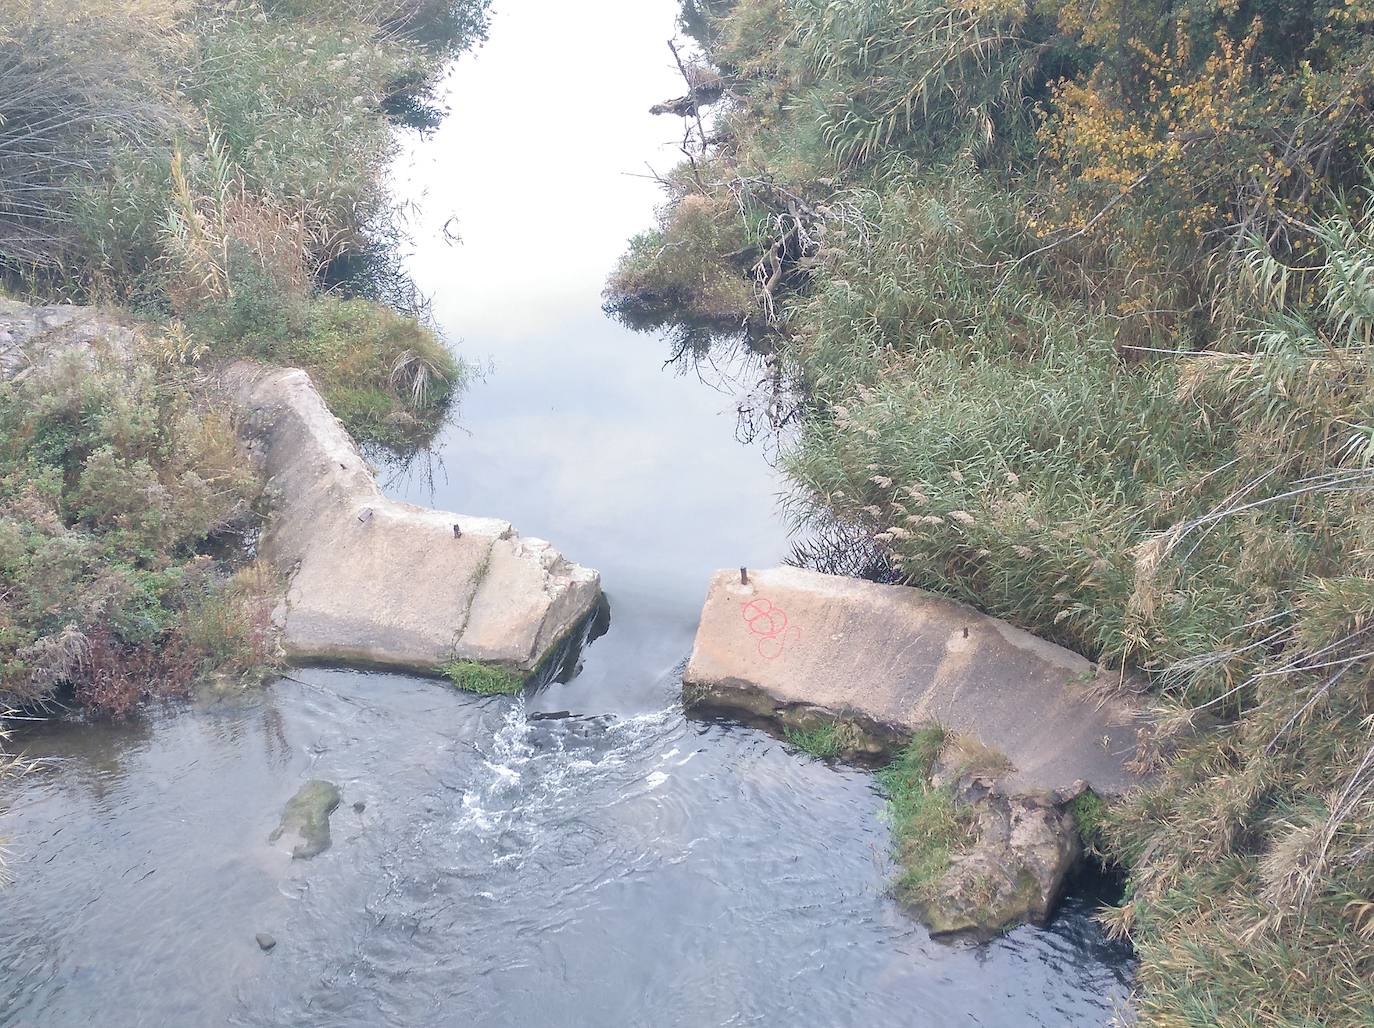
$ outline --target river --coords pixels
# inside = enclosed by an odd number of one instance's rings
[[[681,91],[665,44],[676,12],[670,0],[617,0],[596,6],[505,0],[487,46],[451,75],[452,114],[433,136],[409,142],[396,167],[397,190],[416,205],[411,270],[460,353],[483,368],[437,447],[435,476],[403,475],[390,486],[398,496],[469,513],[500,516],[601,571],[612,612],[609,632],[585,650],[579,675],[521,698],[471,698],[430,679],[304,668],[246,699],[170,707],[123,723],[51,723],[28,728],[20,742],[49,766],[15,786],[0,822],[17,883],[0,893],[0,1025],[123,1025],[1095,1025],[1107,1023],[1129,993],[1131,956],[1094,927],[1092,894],[1074,894],[1048,929],[1021,928],[987,945],[935,943],[886,893],[893,872],[880,792],[867,772],[813,760],[754,728],[685,718],[677,696],[708,573],[718,566],[776,564],[788,550],[775,476],[761,447],[736,440],[735,380],[665,369],[666,344],[628,332],[600,313],[599,288],[629,234],[648,225],[658,193],[644,165],[671,166],[677,125],[647,116],[648,104]],[[265,841],[289,796],[314,777],[337,781],[344,794],[328,852],[293,864]],[[258,950],[257,931],[279,940],[270,954]]]

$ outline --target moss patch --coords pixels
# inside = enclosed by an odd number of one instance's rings
[[[451,681],[455,687],[461,690],[481,695],[513,695],[522,691],[526,680],[524,675],[503,667],[465,660],[451,662],[441,667],[441,673]]]
[[[441,424],[451,398],[461,387],[466,369],[431,331],[420,323],[367,300],[295,296],[277,290],[266,278],[251,268],[242,272],[236,292],[229,298],[207,302],[188,321],[219,357],[248,356],[274,364],[303,367],[308,371],[331,409],[361,445],[403,451],[430,438]]]
[[[331,844],[329,816],[341,803],[341,793],[334,783],[324,780],[311,780],[301,787],[284,808],[280,824],[269,836],[268,842],[276,842],[287,835],[294,840],[292,859],[309,859],[328,849]]]

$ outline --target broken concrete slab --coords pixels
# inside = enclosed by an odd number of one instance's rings
[[[521,537],[507,521],[427,509],[384,497],[360,451],[301,369],[276,369],[241,360],[221,374],[225,390],[246,415],[242,439],[265,474],[272,509],[259,547],[262,555],[290,578],[281,618],[283,647],[293,660],[355,663],[432,672],[452,660],[478,660],[526,672],[535,670],[592,615],[601,597],[598,572],[568,561],[546,541]]]
[[[1083,858],[1070,801],[1088,789],[1111,798],[1145,782],[1132,767],[1142,715],[1115,687],[1119,684],[1086,659],[955,601],[911,587],[889,586],[787,567],[765,570],[719,572],[712,580],[684,682],[685,704],[805,731],[827,725],[844,738],[845,757],[891,757],[922,730],[940,726],[943,744],[925,788],[947,791],[965,837],[946,854],[938,878],[914,894],[898,889],[935,935],[967,934],[984,939],[1021,921],[1044,923],[1055,907],[1067,877]],[[927,862],[930,855],[901,853],[903,859]]]
[[[301,661],[361,663],[431,673],[451,660],[475,660],[529,673],[549,661],[595,612],[602,599],[598,573],[568,561],[546,541],[523,537],[505,520],[429,510],[386,498],[348,433],[328,409],[303,369],[274,369],[243,360],[224,370],[220,382],[242,416],[244,444],[267,478],[275,503],[259,552],[289,577],[288,593],[280,612],[286,656]],[[61,361],[129,360],[142,331],[138,322],[121,313],[73,305],[34,306],[0,296],[0,379],[18,380]]]
[[[1012,765],[1001,785],[1010,794],[1040,793],[1068,799],[1087,787],[1106,798],[1118,795],[1143,781],[1128,765],[1136,749],[1140,712],[1110,690],[1108,676],[1085,658],[945,597],[909,587],[882,585],[790,567],[750,571],[744,584],[738,571],[717,572],[710,585],[691,658],[684,674],[685,702],[774,720],[801,712],[853,721],[870,737],[894,743],[926,725],[938,724],[1004,755]]]

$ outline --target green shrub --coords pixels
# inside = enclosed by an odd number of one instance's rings
[[[258,485],[240,457],[227,408],[202,391],[187,368],[153,366],[138,356],[98,358],[73,352],[64,360],[37,368],[21,382],[0,384],[0,683],[0,697],[12,705],[42,703],[63,685],[75,689],[78,700],[119,712],[144,695],[177,692],[213,663],[215,654],[183,631],[186,612],[224,594],[223,577],[200,551],[211,537],[246,524]]]
[[[64,0],[39,5],[0,0],[0,272],[51,295],[83,299],[112,296],[165,310],[185,269],[167,228],[179,214],[178,162],[192,194],[214,205],[247,208],[250,216],[233,219],[240,234],[265,227],[262,213],[294,224],[299,259],[315,274],[334,261],[365,253],[392,236],[396,214],[384,187],[384,172],[395,145],[387,116],[432,123],[434,88],[446,60],[484,38],[487,0],[397,0],[391,3],[322,4],[307,0],[218,6],[120,1],[95,6]]]
[[[344,20],[329,25],[285,19],[258,22],[237,18],[200,37],[202,72],[192,81],[192,97],[231,163],[240,171],[248,193],[269,197],[305,214],[311,256],[319,263],[361,246],[368,224],[382,215],[388,202],[380,181],[392,147],[388,127],[377,114],[391,83],[416,71],[416,63],[426,60],[418,52],[381,37],[363,23]]]
[[[141,169],[157,163],[169,140],[186,129],[186,116],[167,89],[170,71],[189,57],[190,43],[170,5],[123,2],[97,5],[69,2],[35,4],[22,0],[0,0],[0,274],[29,277],[57,289],[87,289],[97,267],[131,273],[154,255],[149,244],[157,230],[156,221],[146,221],[150,189]],[[111,220],[99,221],[94,209]]]
[[[277,666],[279,657],[272,612],[284,591],[284,584],[269,565],[259,559],[239,569],[227,577],[212,581],[209,588],[189,596],[176,621],[178,644],[197,661],[197,672],[243,677],[259,677]]]
[[[206,339],[216,357],[249,357],[274,364],[303,367],[308,370],[331,409],[361,445],[405,449],[431,438],[447,413],[450,398],[461,388],[465,369],[429,328],[371,301],[330,296],[294,296],[281,291],[262,274],[242,274],[228,299],[208,301],[187,319],[192,331]]]

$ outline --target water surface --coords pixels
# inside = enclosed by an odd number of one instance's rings
[[[936,944],[889,898],[889,840],[871,775],[814,760],[753,729],[683,717],[679,682],[709,573],[718,566],[776,564],[788,548],[774,499],[781,486],[759,449],[735,440],[735,389],[752,383],[665,370],[666,346],[626,332],[599,313],[599,286],[628,235],[648,224],[657,195],[652,181],[624,173],[671,165],[676,124],[651,120],[646,106],[681,90],[666,46],[676,6],[665,0],[576,5],[508,1],[498,12],[490,45],[453,74],[453,114],[436,135],[410,147],[396,170],[399,187],[419,205],[412,269],[461,353],[485,367],[439,447],[441,474],[398,479],[395,494],[465,512],[501,516],[602,572],[612,608],[611,630],[585,652],[578,676],[520,699],[465,697],[431,680],[337,670],[301,669],[252,698],[164,710],[124,724],[51,724],[26,733],[28,752],[50,758],[50,770],[20,782],[1,821],[18,884],[0,894],[0,1025],[125,1025],[1093,1025],[1106,1023],[1128,989],[1129,956],[1100,937],[1086,895],[1072,899],[1048,931],[1024,927],[986,946]],[[333,818],[333,848],[310,862],[293,862],[265,842],[286,800],[312,776],[337,781],[346,799]],[[262,930],[279,940],[267,955],[253,941]],[[464,237],[460,248],[443,243],[445,223]]]

